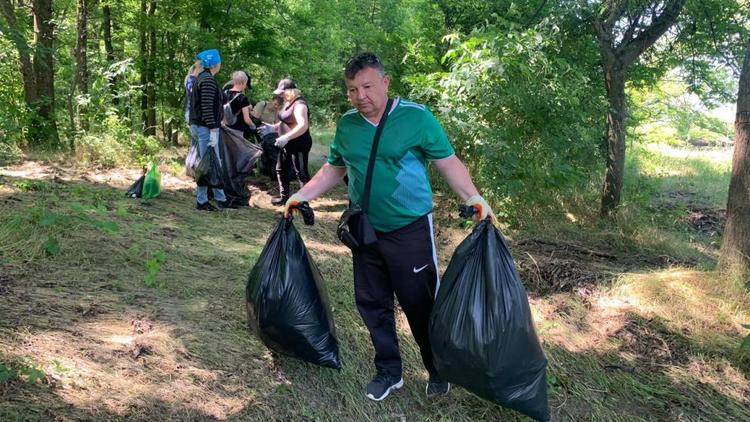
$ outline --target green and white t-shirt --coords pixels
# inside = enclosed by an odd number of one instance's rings
[[[432,192],[426,167],[427,161],[447,158],[455,153],[441,125],[426,106],[402,99],[396,98],[381,136],[373,173],[368,214],[370,222],[377,231],[388,232],[404,227],[432,210]],[[353,203],[361,205],[366,173],[373,139],[377,127],[354,109],[345,113],[339,121],[328,159],[329,164],[338,167],[346,167],[349,178],[349,198]]]

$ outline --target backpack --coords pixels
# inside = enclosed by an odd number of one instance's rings
[[[227,126],[231,126],[235,124],[237,120],[237,113],[232,112],[231,103],[242,94],[238,93],[234,97],[223,105],[223,121]]]

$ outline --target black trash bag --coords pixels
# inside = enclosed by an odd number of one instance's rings
[[[145,173],[133,183],[128,189],[125,196],[132,198],[141,198],[142,196],[144,182],[145,178]]]
[[[504,238],[488,219],[478,224],[471,234],[457,247],[442,278],[430,319],[429,330],[435,365],[439,374],[448,381],[460,385],[479,396],[542,421],[548,421],[550,417],[546,387],[546,369],[547,361],[535,331],[527,296]]]
[[[250,273],[246,288],[247,311],[251,328],[269,348],[277,352],[295,357],[314,364],[337,369],[341,369],[341,364],[333,319],[323,281],[318,269],[309,255],[301,237],[290,219],[282,218],[268,239],[257,262]]]
[[[250,197],[250,193],[247,189],[246,180],[263,153],[262,148],[244,139],[242,132],[230,128],[222,127],[220,131],[221,139],[221,158],[223,165],[222,170],[223,188],[226,198],[232,205],[241,206],[247,206]]]
[[[207,186],[213,188],[223,188],[223,182],[222,167],[213,147],[209,146],[204,154],[195,170],[195,179],[198,186]]]
[[[279,135],[269,126],[262,126],[259,131],[263,153],[261,160],[261,173],[266,176],[276,181],[276,174],[275,169],[280,149],[274,145]]]

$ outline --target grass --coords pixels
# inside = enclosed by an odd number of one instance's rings
[[[165,420],[262,420],[524,420],[521,416],[480,399],[457,387],[446,397],[431,402],[424,397],[425,372],[402,314],[397,319],[405,365],[405,387],[380,404],[365,400],[362,389],[373,372],[371,343],[354,305],[350,255],[334,238],[336,220],[345,203],[341,189],[315,203],[316,227],[297,225],[326,282],[344,362],[342,371],[323,369],[272,353],[247,330],[243,284],[277,218],[278,210],[269,206],[267,195],[256,191],[252,208],[212,214],[195,212],[192,184],[163,163],[163,195],[150,202],[124,198],[125,187],[141,173],[138,169],[96,170],[66,166],[56,162],[36,161],[0,168],[0,401],[0,420]],[[723,175],[722,165],[698,156],[678,157],[665,150],[635,155],[640,171],[627,179],[631,186],[644,186],[651,193],[626,205],[618,222],[598,223],[585,220],[541,222],[524,231],[508,231],[519,263],[544,275],[528,285],[536,324],[549,360],[548,384],[553,415],[557,420],[750,420],[750,357],[737,348],[750,321],[750,299],[747,290],[695,265],[694,259],[711,264],[717,254],[712,235],[696,229],[680,216],[698,202],[706,210],[720,207],[721,195],[711,196]],[[468,230],[440,210],[438,242],[442,266]],[[607,276],[599,283],[575,283],[584,267]],[[669,192],[683,189],[686,181],[694,182],[693,197],[670,196]],[[313,132],[317,147],[325,148],[325,133]],[[543,243],[522,243],[533,238],[555,245],[545,250]],[[667,169],[685,169],[678,174],[665,175]],[[573,283],[555,289],[558,279]]]

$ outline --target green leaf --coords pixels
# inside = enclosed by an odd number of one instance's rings
[[[29,384],[33,384],[45,377],[45,373],[39,369],[35,367],[29,366],[30,367],[25,367],[20,370],[21,374],[26,376],[26,382]]]
[[[18,372],[14,369],[5,365],[4,363],[0,362],[0,383],[2,383],[14,380],[18,378]]]
[[[49,235],[44,245],[45,249],[48,254],[53,256],[59,254],[60,250],[60,246],[58,240],[54,237]]]
[[[746,350],[750,351],[750,335],[749,335],[747,336],[746,336],[740,347],[741,350]]]

